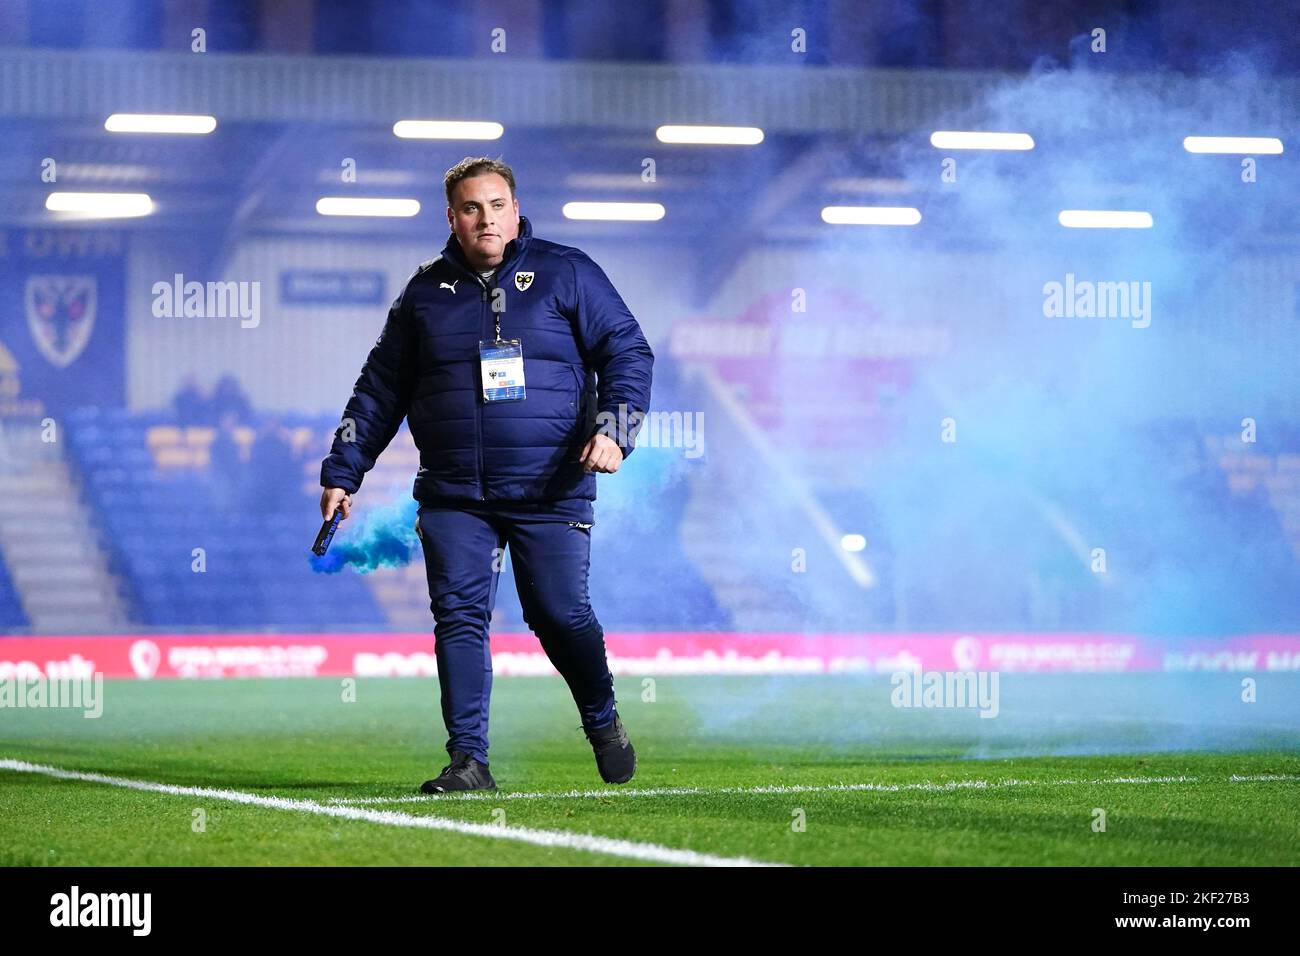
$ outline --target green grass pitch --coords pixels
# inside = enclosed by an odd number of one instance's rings
[[[557,678],[496,678],[493,697],[490,758],[499,793],[420,798],[417,786],[446,763],[435,679],[361,679],[349,703],[339,679],[106,682],[104,716],[86,720],[78,710],[0,710],[0,760],[110,778],[115,782],[0,768],[0,865],[623,865],[756,862],[801,865],[1293,865],[1300,861],[1300,728],[1293,703],[1265,706],[1265,699],[1300,701],[1300,675],[1261,676],[1261,704],[1239,704],[1234,675],[1151,675],[1004,675],[999,716],[984,720],[972,711],[894,709],[887,677],[660,677],[649,688],[640,677],[617,680],[619,708],[639,754],[638,776],[622,789],[602,784],[564,684]]]

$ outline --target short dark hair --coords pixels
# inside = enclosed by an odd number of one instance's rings
[[[511,167],[502,161],[484,156],[478,157],[466,157],[449,169],[444,176],[444,185],[448,206],[452,206],[452,193],[457,184],[467,178],[494,173],[501,175],[509,185],[511,198],[515,196],[515,179]]]

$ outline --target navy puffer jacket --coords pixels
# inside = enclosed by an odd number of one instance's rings
[[[505,246],[503,261],[489,284],[471,268],[453,233],[440,256],[420,266],[392,304],[383,331],[366,360],[321,471],[321,485],[355,492],[406,417],[421,458],[413,492],[415,499],[522,500],[536,501],[596,497],[596,478],[577,461],[585,442],[607,421],[618,421],[619,409],[644,416],[649,406],[654,355],[639,325],[601,268],[581,250],[532,237],[531,223],[521,215],[519,236]],[[522,401],[483,402],[478,342],[494,340],[496,316],[500,316],[501,338],[522,341],[526,395]],[[620,434],[606,430],[628,457],[634,448],[635,429]]]

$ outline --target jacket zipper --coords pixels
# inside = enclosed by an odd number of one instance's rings
[[[486,500],[486,484],[485,465],[483,455],[483,425],[482,414],[484,405],[481,393],[475,396],[476,411],[477,458],[480,493],[479,500]],[[482,307],[480,325],[481,329],[487,324],[485,320],[489,317],[490,309],[488,305],[489,297],[489,286],[478,272],[457,261],[455,256],[448,256],[449,260],[455,263],[456,267],[479,283],[481,290],[481,299]],[[498,267],[497,276],[504,275],[506,265],[515,265],[520,258],[517,254],[507,263],[504,259]]]
[[[486,483],[485,466],[483,454],[483,399],[481,393],[475,396],[477,433],[476,449],[479,473],[480,493],[479,500],[486,500]],[[482,305],[480,325],[481,333],[488,311],[488,298],[489,292],[487,282],[475,272],[475,276],[481,287],[481,301]]]

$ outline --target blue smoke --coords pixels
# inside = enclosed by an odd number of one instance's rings
[[[418,544],[418,538],[414,528],[418,503],[412,499],[396,504],[377,507],[367,511],[358,528],[350,529],[348,520],[341,522],[328,552],[323,557],[309,556],[312,569],[319,573],[337,573],[350,566],[358,573],[365,574],[383,567],[401,567],[409,563]]]

